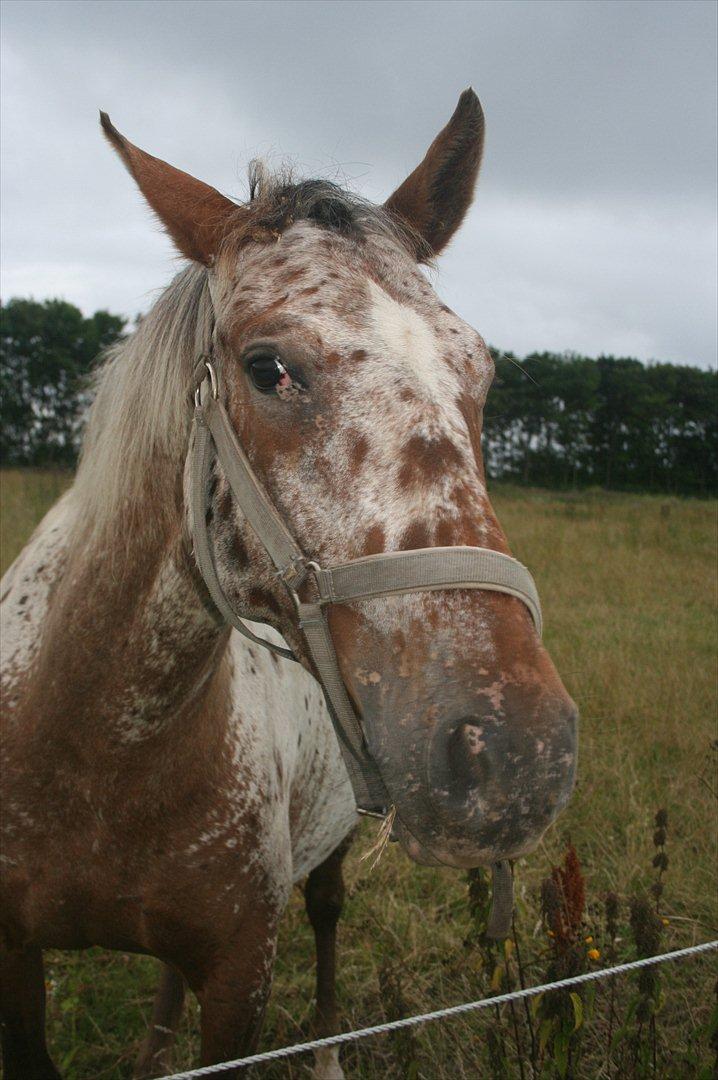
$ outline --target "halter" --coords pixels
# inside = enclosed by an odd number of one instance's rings
[[[301,550],[250,465],[222,402],[218,378],[210,357],[203,354],[194,369],[194,413],[189,452],[190,495],[189,518],[196,562],[211,598],[223,620],[256,644],[282,657],[295,660],[294,653],[255,634],[242,620],[250,616],[237,611],[219,583],[207,525],[207,513],[210,506],[210,473],[215,456],[219,461],[238,505],[272,561],[277,575],[287,588],[298,612],[299,624],[320,680],[360,813],[384,818],[391,801],[378,769],[369,752],[359,718],[351,702],[340,671],[326,615],[328,605],[361,602],[371,598],[445,589],[480,589],[506,593],[522,600],[541,634],[541,609],[537,590],[530,572],[514,558],[490,549],[466,546],[426,548],[370,555],[330,567],[321,567]],[[504,861],[494,865],[494,904],[490,922],[504,927],[512,909],[509,864]],[[298,590],[305,583],[312,599],[306,602],[299,599]]]

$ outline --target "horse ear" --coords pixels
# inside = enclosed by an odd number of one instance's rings
[[[236,219],[244,211],[212,187],[138,148],[117,131],[106,113],[100,112],[100,120],[104,133],[133,177],[151,208],[157,215],[181,253],[191,259],[206,265],[211,264],[231,218]]]
[[[385,203],[385,208],[409,223],[424,240],[433,254],[437,254],[446,246],[463,219],[471,203],[475,184],[481,162],[484,138],[484,114],[479,100],[473,89],[469,88],[461,94],[455,113],[431,145],[424,159]],[[420,262],[426,252],[416,252]]]

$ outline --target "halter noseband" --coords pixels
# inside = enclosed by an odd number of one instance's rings
[[[206,520],[209,503],[209,477],[214,454],[218,457],[237,503],[272,560],[278,575],[289,591],[299,613],[299,623],[321,681],[340,743],[360,812],[384,816],[388,809],[386,790],[368,750],[358,717],[349,699],[339,668],[325,612],[326,605],[361,601],[375,597],[451,588],[477,588],[503,592],[518,597],[527,605],[539,633],[541,629],[541,610],[536,586],[528,570],[514,558],[489,549],[463,546],[427,548],[366,556],[326,569],[309,559],[295,541],[254,472],[238,440],[219,395],[218,379],[210,360],[202,358],[201,381],[210,380],[210,392],[203,395],[197,385],[190,455],[190,526],[197,564],[213,601],[224,620],[254,642],[285,658],[295,659],[292,652],[252,633],[226,596],[217,576]],[[312,581],[315,598],[312,602],[301,602],[296,591],[307,579]]]
[[[202,356],[195,367],[194,417],[189,452],[190,488],[189,520],[196,561],[210,595],[221,617],[251,641],[285,658],[296,659],[291,651],[254,634],[243,622],[243,615],[235,609],[219,582],[207,526],[207,512],[210,504],[209,483],[213,459],[217,456],[239,506],[289,592],[298,612],[300,626],[319,677],[360,813],[384,818],[391,800],[368,748],[357,713],[352,705],[341,674],[325,612],[327,605],[359,602],[376,597],[455,588],[499,591],[519,598],[529,610],[537,630],[541,634],[541,609],[537,590],[530,572],[514,558],[490,549],[465,546],[427,548],[370,555],[325,569],[309,559],[297,544],[253,470],[233,428],[221,398],[216,372],[208,356]],[[512,909],[509,866],[505,861],[494,866],[494,905],[490,922],[501,929]],[[303,603],[296,592],[305,581],[311,583],[314,600]]]

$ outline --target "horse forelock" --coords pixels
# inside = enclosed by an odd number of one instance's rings
[[[291,168],[271,174],[262,161],[253,161],[249,168],[249,202],[228,226],[223,246],[225,250],[235,251],[251,240],[260,242],[277,238],[294,224],[304,221],[313,223],[325,230],[361,241],[371,236],[383,236],[426,262],[431,262],[431,252],[425,241],[408,222],[383,207],[373,203],[327,179],[294,180]]]

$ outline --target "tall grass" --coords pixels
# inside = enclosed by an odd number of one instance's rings
[[[48,509],[60,496],[73,480],[71,474],[65,471],[55,471],[4,469],[0,471],[0,573],[4,573],[7,568],[17,556],[36,525]]]
[[[586,886],[585,932],[600,955],[595,965],[636,955],[628,899],[650,891],[656,879],[653,817],[660,807],[667,811],[669,865],[662,878],[661,948],[674,948],[716,936],[718,926],[715,776],[716,738],[716,505],[709,502],[588,492],[560,495],[542,491],[498,488],[492,501],[518,555],[535,573],[544,606],[547,645],[582,715],[578,786],[570,806],[533,855],[516,864],[516,936],[526,982],[540,981],[549,966],[552,945],[541,913],[541,884],[562,861],[569,837],[579,856]],[[348,898],[340,934],[339,993],[345,1027],[364,1026],[400,1011],[421,1011],[484,995],[497,977],[472,936],[475,916],[463,874],[411,865],[393,844],[371,872],[359,856],[373,840],[375,825],[364,823],[347,862]],[[157,970],[154,961],[93,950],[84,954],[50,954],[48,1025],[53,1053],[68,1078],[125,1078],[148,1017]],[[524,1058],[517,1057],[511,1016],[486,1013],[420,1029],[412,1040],[371,1039],[344,1050],[345,1070],[358,1080],[413,1076],[442,1080],[500,1075],[532,1077],[527,1019],[518,1014]],[[707,1026],[715,975],[708,957],[662,969],[654,1075],[667,1078],[711,1076]],[[313,938],[297,891],[282,926],[273,995],[262,1040],[264,1048],[302,1039],[310,1033],[313,984]],[[624,1024],[637,984],[622,976],[612,992],[605,981],[596,992],[593,1020],[585,1026],[573,1076],[587,1078],[630,1074],[631,1056],[607,1055],[607,1040]],[[14,473],[2,475],[3,566],[21,546],[39,514],[63,486],[62,477]],[[197,1015],[193,1006],[183,1022],[176,1057],[177,1067],[197,1060]],[[307,1062],[301,1059],[256,1071],[263,1077],[305,1077]],[[519,980],[514,947],[497,951],[507,979]],[[607,929],[603,903],[610,892],[618,898],[617,927]],[[497,1031],[503,1036],[504,1058],[496,1057]],[[540,1075],[558,1075],[549,1061]]]

